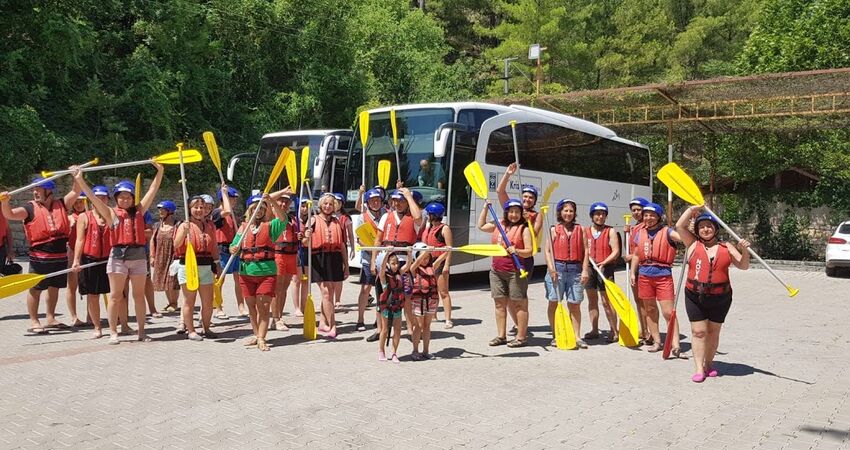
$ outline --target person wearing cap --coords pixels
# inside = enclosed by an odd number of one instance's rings
[[[447,224],[443,223],[443,218],[445,214],[445,207],[442,203],[432,202],[426,206],[427,219],[424,225],[420,230],[419,240],[429,246],[437,248],[453,246],[453,237],[451,229]],[[437,291],[442,301],[445,317],[445,329],[453,329],[452,314],[452,306],[449,288],[449,277],[451,262],[451,252],[443,252],[438,250],[433,252],[432,256],[434,260],[433,264],[437,282]]]
[[[135,184],[128,181],[121,181],[114,187],[113,196],[117,205],[112,209],[94,194],[78,168],[74,173],[74,178],[102,217],[111,225],[110,239],[112,247],[106,267],[110,286],[110,300],[107,307],[110,329],[109,344],[119,344],[117,327],[119,312],[123,309],[128,309],[128,299],[124,292],[128,278],[134,302],[138,330],[137,339],[142,342],[149,342],[150,338],[145,333],[146,300],[145,296],[146,280],[149,265],[145,248],[146,240],[144,215],[153,204],[164,174],[164,166],[156,162],[150,162],[158,170],[147,191],[138,204],[135,203]]]
[[[406,247],[411,246],[417,241],[418,229],[422,224],[422,212],[415,200],[411,190],[402,187],[391,193],[391,210],[383,214],[378,224],[378,230],[375,242],[384,247]],[[405,294],[408,298],[404,307],[408,330],[412,338],[418,332],[418,325],[412,314],[412,307],[409,297],[410,293],[408,288]],[[372,273],[377,273],[376,266],[378,251],[372,251],[370,267]],[[407,262],[405,252],[399,252],[398,256],[403,266]],[[404,273],[402,277],[406,284],[410,284],[409,274]]]
[[[68,256],[69,262],[73,262],[77,240],[77,227],[78,217],[87,213],[87,205],[85,193],[81,193],[74,203],[70,211],[68,218],[70,226],[70,230],[68,242]],[[78,318],[77,309],[78,274],[73,271],[68,273],[68,280],[66,292],[66,300],[72,328],[81,327],[86,324]]]
[[[608,213],[608,206],[602,202],[594,202],[590,207],[591,226],[585,228],[586,251],[588,255],[598,266],[607,280],[614,281],[615,266],[620,256],[620,243],[619,234],[610,226],[606,224]],[[585,285],[588,301],[588,310],[592,330],[584,335],[584,339],[596,339],[600,338],[599,327],[599,309],[598,300],[601,296],[603,306],[608,322],[610,330],[608,341],[613,343],[618,341],[618,319],[606,293],[604,281],[595,270],[589,270],[588,280]]]
[[[155,292],[164,292],[168,302],[165,311],[171,313],[178,310],[179,285],[176,275],[176,270],[173,274],[170,269],[174,261],[174,247],[173,240],[176,227],[176,221],[174,215],[176,211],[176,204],[170,200],[162,200],[156,206],[158,210],[158,221],[154,228],[150,242],[150,256],[152,272],[152,281]]]
[[[355,247],[353,225],[350,215],[343,208],[345,199],[342,193],[333,193],[335,210],[334,215],[339,221],[344,233],[344,240],[347,251],[347,257],[349,261],[354,258],[355,252]],[[341,303],[342,284],[339,284],[339,289],[331,294],[335,307],[339,307]]]
[[[311,250],[311,281],[318,284],[322,296],[321,311],[318,330],[325,333],[327,337],[332,339],[336,337],[337,331],[332,293],[342,288],[342,281],[348,277],[349,271],[347,254],[344,245],[344,231],[338,219],[334,216],[335,200],[332,194],[326,193],[319,198],[318,203],[319,207],[318,214],[312,216],[305,229],[302,245],[309,245]]]
[[[220,256],[220,262],[222,269],[227,265],[230,258],[235,258],[228,268],[225,275],[230,274],[234,283],[234,291],[240,316],[245,317],[248,313],[244,300],[239,282],[239,270],[240,264],[239,255],[230,255],[229,246],[235,237],[238,226],[233,213],[233,202],[239,195],[236,189],[223,184],[217,195],[220,205],[216,208],[212,209],[209,216],[214,225],[216,230],[215,234]],[[223,310],[223,304],[214,304],[214,316],[219,319],[228,319],[227,315]]]
[[[33,200],[20,207],[11,208],[8,192],[0,193],[0,207],[6,219],[24,222],[24,231],[29,243],[30,273],[47,274],[67,269],[69,265],[67,245],[70,232],[68,213],[79,195],[79,186],[74,184],[72,190],[58,200],[54,195],[55,183],[40,177],[32,181],[38,183],[32,190]],[[67,325],[58,321],[55,316],[55,310],[58,302],[59,290],[67,286],[67,275],[62,275],[44,279],[27,292],[27,308],[30,320],[29,333],[43,334],[47,333],[46,328],[67,328]],[[46,325],[42,325],[38,317],[41,292],[47,290]]]
[[[79,269],[80,265],[108,260],[111,250],[110,225],[107,221],[95,208],[80,215],[76,218],[76,234],[73,238],[75,242],[72,267],[78,276],[79,293],[86,298],[88,315],[94,327],[93,338],[98,339],[102,336],[99,296],[110,293],[109,279],[106,270],[106,265],[100,265]],[[92,192],[104,203],[109,202],[109,189],[102,185],[92,187]]]
[[[741,270],[748,270],[750,256],[748,250],[750,244],[746,239],[736,243],[718,241],[719,223],[713,215],[707,212],[700,214],[703,205],[689,207],[676,222],[676,229],[686,247],[687,273],[687,282],[685,286],[685,300],[686,310],[691,326],[695,373],[691,378],[693,382],[702,383],[706,377],[716,377],[720,375],[713,365],[719,343],[719,337],[721,329],[732,303],[732,290],[729,277],[729,268],[733,265]],[[698,214],[693,225],[693,233],[689,227],[691,218]]]
[[[576,222],[577,203],[571,199],[562,199],[557,204],[555,211],[557,223],[549,229],[550,245],[545,246],[545,255],[548,269],[544,281],[546,296],[549,301],[547,313],[550,326],[553,332],[552,345],[555,345],[554,334],[554,323],[558,302],[565,300],[575,335],[577,346],[583,349],[588,348],[580,333],[581,327],[581,303],[584,299],[583,286],[589,280],[589,253],[586,247],[584,228]]]
[[[358,317],[356,325],[356,331],[366,331],[365,318],[365,313],[366,309],[370,303],[371,294],[373,286],[380,285],[377,281],[377,274],[372,271],[371,262],[372,251],[360,250],[360,257],[361,268],[359,281],[360,287],[360,291],[358,297]],[[371,225],[377,232],[378,226],[378,222],[382,216],[386,212],[383,206],[383,199],[379,190],[375,189],[371,189],[362,194],[363,200],[358,199],[358,203],[365,205],[365,209],[361,211],[361,217],[365,223]],[[376,321],[377,329],[374,334],[366,340],[373,343],[379,337],[381,322],[377,316]],[[367,244],[357,239],[357,243],[363,247]]]
[[[521,260],[532,255],[531,236],[527,223],[523,218],[522,202],[517,199],[509,199],[504,205],[504,212],[501,224],[512,245],[508,246],[495,223],[486,221],[490,203],[487,199],[477,221],[478,230],[491,234],[491,242],[506,247],[508,256],[492,257],[492,266],[489,276],[491,295],[495,303],[495,313],[497,336],[489,342],[490,346],[508,345],[510,347],[523,347],[527,342],[528,308],[528,278],[521,278],[511,255],[516,254]],[[517,334],[515,339],[508,343],[506,336],[506,323],[509,310],[513,310],[514,315],[517,319]]]
[[[644,225],[635,233],[632,239],[633,247],[630,284],[637,286],[639,299],[644,305],[648,327],[652,338],[652,344],[647,343],[649,352],[661,351],[658,304],[660,305],[663,316],[668,322],[671,318],[674,295],[674,285],[672,277],[672,267],[677,251],[677,242],[682,242],[679,233],[663,224],[664,208],[656,203],[647,203],[642,210]],[[666,336],[672,340],[672,354],[676,357],[680,356],[678,325],[675,325],[673,336]]]
[[[642,208],[650,202],[642,197],[636,197],[629,202],[629,207],[634,225],[630,224],[624,225],[623,231],[624,231],[627,241],[635,235],[643,226],[643,217]],[[646,313],[643,302],[635,301],[640,329],[640,339],[641,343],[652,343],[653,341],[646,323]],[[631,264],[636,264],[638,260],[632,260],[632,248],[627,248],[623,255],[624,262]],[[630,285],[630,289],[632,290],[633,298],[638,299],[638,291],[636,285]]]
[[[271,200],[275,202],[284,216],[275,216],[287,224],[274,243],[275,251],[274,257],[276,265],[276,283],[275,294],[271,302],[271,310],[272,320],[270,324],[270,329],[275,329],[279,331],[285,331],[289,330],[283,319],[283,313],[286,302],[287,292],[294,276],[298,274],[298,267],[297,256],[300,243],[297,219],[294,214],[289,211],[292,204],[292,192],[287,189],[270,194]],[[300,306],[297,301],[294,301],[296,312],[301,312]]]
[[[249,315],[254,335],[246,344],[246,347],[256,345],[260,351],[268,351],[270,346],[265,342],[269,327],[270,307],[272,299],[275,295],[277,271],[275,260],[275,242],[287,228],[289,216],[269,194],[253,195],[246,203],[246,220],[240,227],[240,232],[230,247],[231,255],[241,251],[240,283],[249,311]],[[272,210],[275,217],[269,221],[268,206]],[[291,193],[287,188],[282,195]],[[247,222],[253,217],[253,222]],[[258,211],[255,217],[254,210]]]

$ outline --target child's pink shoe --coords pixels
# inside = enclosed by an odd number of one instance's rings
[[[381,361],[387,361],[387,358],[384,351],[379,351],[378,354],[378,360]]]
[[[706,376],[709,377],[718,377],[719,375],[718,371],[716,369],[712,368],[708,368],[705,373]]]
[[[691,378],[693,382],[697,383],[701,383],[705,380],[706,376],[705,374],[701,373],[696,373]]]
[[[398,363],[400,362],[398,356],[394,353],[393,352],[391,359],[393,363]]]

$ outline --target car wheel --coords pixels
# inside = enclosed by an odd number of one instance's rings
[[[837,269],[834,267],[826,267],[825,270],[826,274],[828,277],[832,277],[836,276]]]

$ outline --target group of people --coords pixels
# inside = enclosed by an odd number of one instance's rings
[[[177,332],[194,341],[217,337],[210,327],[213,315],[226,319],[216,288],[227,274],[233,277],[239,314],[249,316],[253,333],[244,344],[268,351],[267,330],[288,330],[281,316],[291,286],[295,316],[303,316],[310,282],[317,283],[321,297],[318,331],[332,339],[338,335],[335,312],[356,246],[364,244],[355,234],[341,194],[324,193],[315,200],[295,197],[289,189],[248,197],[242,220],[236,220],[232,207],[239,195],[234,189],[222,184],[216,205],[211,195],[197,195],[188,200],[189,217],[178,222],[174,201],[160,200],[156,224],[144,219],[155,200],[163,177],[163,165],[152,163],[158,171],[143,198],[136,197],[135,184],[122,180],[111,191],[104,185],[89,186],[78,167],[73,167],[74,187],[63,197],[55,198],[53,181],[36,180],[32,201],[13,209],[7,193],[0,193],[4,219],[23,221],[29,247],[30,271],[43,275],[73,267],[69,276],[47,277],[27,293],[32,332],[41,333],[60,324],[54,315],[59,289],[69,287],[69,310],[75,325],[82,324],[76,316],[75,290],[87,298],[88,320],[94,327],[94,337],[101,337],[99,297],[108,293],[109,344],[119,344],[119,325],[126,334],[134,332],[128,322],[128,297],[134,300],[138,341],[150,341],[145,332],[146,307],[159,316],[152,302],[146,302],[146,290],[165,292],[168,312],[182,313]],[[637,197],[629,203],[636,225],[623,229],[627,238],[624,246],[619,233],[607,224],[608,206],[599,201],[590,206],[590,226],[577,223],[577,202],[567,198],[557,201],[554,224],[535,210],[539,195],[537,188],[524,184],[520,200],[507,196],[507,184],[519,167],[511,163],[496,190],[504,212],[496,223],[487,220],[488,203],[482,210],[476,226],[507,250],[508,256],[493,257],[489,283],[494,301],[497,334],[488,345],[522,347],[528,343],[528,278],[520,273],[533,271],[534,243],[542,243],[547,269],[544,281],[548,321],[553,330],[557,303],[565,300],[578,348],[587,348],[586,340],[603,338],[599,325],[600,299],[610,328],[605,338],[612,342],[618,341],[618,318],[605,293],[604,278],[611,280],[621,258],[630,264],[629,283],[635,295],[640,324],[640,343],[650,352],[660,351],[659,310],[669,322],[675,295],[671,269],[680,242],[686,246],[687,276],[685,300],[692,331],[696,383],[717,374],[712,366],[721,327],[731,303],[728,267],[748,268],[747,240],[734,244],[718,241],[718,221],[695,206],[686,210],[673,228],[663,225],[664,207]],[[380,185],[368,190],[362,185],[355,207],[375,236],[374,250],[362,250],[356,330],[366,331],[366,313],[374,288],[377,301],[374,334],[366,340],[378,343],[378,360],[398,362],[402,318],[412,341],[412,360],[431,360],[430,329],[442,300],[446,328],[453,328],[449,279],[451,252],[438,249],[453,245],[451,228],[442,222],[446,208],[438,202],[423,205],[421,194],[400,184],[389,195]],[[586,292],[591,331],[581,336],[581,309]],[[47,290],[47,326],[38,321],[41,292]],[[197,273],[189,274],[186,260],[190,246],[197,260]],[[674,357],[680,355],[678,329],[671,336]],[[7,253],[11,246],[4,220],[0,230]],[[200,296],[200,327],[195,326],[194,308]],[[198,289],[189,289],[189,276],[197,278]],[[507,330],[508,316],[516,326]],[[384,350],[391,340],[391,354]]]

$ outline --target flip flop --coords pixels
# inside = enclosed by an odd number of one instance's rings
[[[27,332],[32,333],[29,335],[45,335],[50,333],[44,328],[42,327],[36,327],[34,328],[29,328],[28,327]]]
[[[67,329],[71,328],[70,326],[66,324],[61,322],[58,322],[54,324],[49,324],[43,328],[47,329]]]

